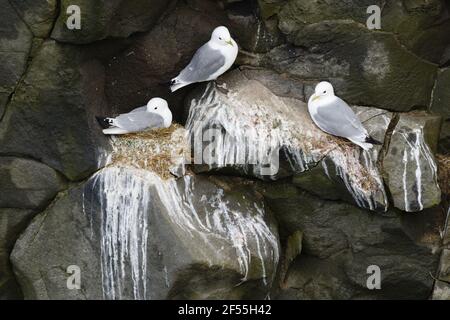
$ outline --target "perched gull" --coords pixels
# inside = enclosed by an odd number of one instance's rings
[[[315,92],[310,98],[308,104],[308,109],[312,119],[321,130],[332,135],[346,138],[356,144],[360,146],[365,150],[370,150],[374,145],[381,145],[381,143],[370,136],[357,116],[345,102],[334,94],[333,86],[327,82],[321,82],[315,87]]]
[[[173,92],[181,88],[193,83],[215,80],[232,66],[238,55],[238,45],[232,38],[227,28],[223,26],[219,26],[213,32],[211,38],[208,42],[198,49],[188,66],[182,70],[178,76],[171,80],[171,91]]]
[[[143,131],[148,129],[167,128],[171,126],[172,120],[172,114],[169,108],[166,100],[159,98],[154,98],[149,101],[147,105],[136,109],[126,114],[122,114],[115,118],[105,118],[97,117],[97,119],[104,129],[103,132],[106,135],[117,135]]]

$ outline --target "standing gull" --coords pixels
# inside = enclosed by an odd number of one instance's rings
[[[181,88],[194,83],[215,80],[224,73],[232,66],[238,55],[238,45],[232,38],[227,28],[223,26],[219,26],[213,32],[211,38],[208,42],[198,49],[188,66],[183,69],[177,77],[171,80],[171,91],[173,92]]]
[[[357,116],[345,101],[335,96],[333,86],[328,82],[321,82],[315,87],[315,92],[310,98],[308,104],[308,109],[312,119],[321,130],[332,135],[346,138],[352,142],[358,145],[365,150],[370,150],[375,145],[381,145],[381,143],[371,137]]]
[[[171,126],[172,120],[172,114],[169,108],[166,100],[159,98],[154,98],[149,101],[147,105],[133,110],[127,114],[122,114],[115,118],[105,118],[97,117],[97,119],[104,129],[103,132],[106,135],[117,135],[143,131],[148,129],[167,128]]]

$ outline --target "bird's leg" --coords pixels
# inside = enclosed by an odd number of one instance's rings
[[[224,94],[227,95],[229,91],[227,88],[227,86],[225,82],[219,82],[218,80],[214,80],[214,82],[218,90]]]

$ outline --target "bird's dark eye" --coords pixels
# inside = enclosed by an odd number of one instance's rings
[[[157,107],[155,107],[154,110],[157,110]]]
[[[220,38],[219,36],[219,40],[222,40],[221,36]]]
[[[326,91],[323,91],[324,94],[326,94]]]

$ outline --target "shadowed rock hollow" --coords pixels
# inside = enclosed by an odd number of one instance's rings
[[[450,7],[448,1],[347,1],[315,2],[299,0],[275,1],[153,1],[78,1],[82,15],[82,30],[68,30],[65,24],[70,0],[34,1],[0,0],[0,193],[0,299],[293,299],[450,299],[448,230],[449,122]],[[372,136],[383,143],[366,153],[344,139],[329,136],[318,129],[310,119],[306,104],[317,81],[332,81],[338,94],[350,104]],[[172,95],[164,84],[178,73],[199,46],[208,40],[213,27],[226,24],[241,48],[235,67],[215,83],[192,85]],[[103,136],[94,116],[113,115],[144,105],[154,95],[168,99],[176,123],[168,129],[110,138]],[[367,7],[374,4],[382,6],[382,30],[366,29]],[[367,268],[373,264],[381,268],[381,290],[367,289]],[[68,266],[79,266],[82,286],[76,291],[67,288]]]

